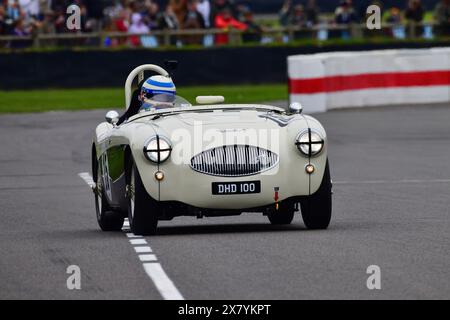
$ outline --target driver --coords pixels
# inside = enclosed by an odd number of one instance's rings
[[[157,109],[174,107],[174,102],[176,98],[176,88],[171,78],[166,76],[156,75],[158,76],[153,76],[138,84],[138,89],[133,93],[130,105],[124,114],[119,119],[117,126],[123,123],[133,116],[143,111],[148,111]]]
[[[171,78],[164,76],[160,75],[156,75],[149,78],[144,82],[141,88],[139,99],[141,106],[139,112],[156,110],[160,109],[171,108],[175,106],[176,92],[176,88]]]

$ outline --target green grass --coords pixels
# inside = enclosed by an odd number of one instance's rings
[[[117,109],[119,110],[124,108],[124,90],[120,88],[106,88],[104,89],[57,89],[4,91],[0,91],[0,113],[14,113],[39,112],[63,110],[85,110],[106,108]],[[184,87],[179,89],[177,93],[192,103],[195,103],[195,97],[199,95],[224,95],[227,103],[251,103],[272,101],[279,100],[286,100],[288,96],[287,90],[287,86],[283,84],[271,84],[269,85],[212,86]]]

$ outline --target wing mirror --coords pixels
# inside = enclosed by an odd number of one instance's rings
[[[108,123],[113,125],[114,126],[115,126],[119,119],[119,114],[118,112],[113,110],[106,113],[105,118]]]
[[[301,114],[303,112],[303,108],[301,104],[301,103],[296,102],[289,104],[289,111],[292,113],[296,113]]]

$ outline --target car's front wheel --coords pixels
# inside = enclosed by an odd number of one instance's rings
[[[112,210],[108,203],[103,186],[101,175],[98,169],[98,164],[96,163],[93,174],[96,184],[94,192],[95,200],[96,215],[98,224],[102,231],[121,231],[124,222],[124,218],[122,213]]]
[[[309,196],[305,199],[301,201],[301,211],[303,219],[305,226],[309,229],[327,229],[329,225],[331,219],[332,211],[332,185],[328,160],[327,161],[326,166],[323,178],[320,186],[317,192]]]
[[[145,189],[134,161],[132,161],[129,171],[128,186],[128,215],[131,231],[136,235],[153,235],[156,233],[158,221],[158,203],[150,197]]]

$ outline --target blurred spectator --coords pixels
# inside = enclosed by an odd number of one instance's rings
[[[14,21],[17,21],[20,17],[20,7],[18,3],[18,0],[11,0],[7,2],[7,13],[8,17]]]
[[[346,25],[357,22],[357,16],[350,0],[342,0],[335,12],[335,21],[337,24]]]
[[[150,31],[149,27],[145,24],[142,15],[139,13],[134,13],[131,18],[131,24],[128,30],[128,33],[133,34],[145,34],[150,32]]]
[[[169,3],[171,7],[173,12],[176,16],[179,23],[180,24],[182,24],[185,19],[188,9],[188,0],[170,0]]]
[[[421,0],[409,0],[407,10],[406,8],[405,14],[405,18],[409,21],[419,23],[423,21],[424,14],[424,10],[421,4]]]
[[[50,10],[51,10],[51,1],[49,0],[39,0],[39,14],[41,18],[44,18],[45,14]]]
[[[38,30],[42,33],[46,34],[50,34],[55,33],[54,18],[54,12],[50,9],[46,9],[42,14],[43,14],[43,16],[40,29]]]
[[[307,18],[303,5],[299,4],[294,7],[292,16],[291,18],[290,25],[292,25],[296,27],[300,27],[303,28],[307,26]]]
[[[389,11],[386,21],[388,24],[392,24],[393,26],[392,27],[387,29],[387,34],[392,37],[399,39],[403,39],[406,37],[404,25],[401,25],[402,21],[402,17],[400,9],[396,7],[392,7]]]
[[[170,4],[166,6],[166,9],[162,15],[160,19],[159,27],[162,29],[176,30],[180,28],[180,25],[176,15],[175,14],[173,10],[171,5]]]
[[[200,0],[198,1],[197,2],[197,11],[202,15],[205,27],[207,29],[211,28],[213,25],[212,7],[211,4],[210,0]],[[203,45],[206,47],[212,46],[214,43],[214,35],[212,34],[206,34],[203,38]]]
[[[164,12],[161,16],[159,22],[159,27],[160,29],[169,30],[176,30],[180,29],[180,24],[170,4],[168,4]],[[173,36],[171,36],[169,40],[171,46],[172,45],[177,45],[178,43],[177,37]]]
[[[357,22],[358,20],[357,16],[353,7],[352,4],[351,0],[341,0],[340,6],[336,9],[335,14],[335,20],[336,24],[341,25],[349,26],[352,24]],[[345,29],[340,31],[341,37],[343,39],[348,39],[352,36],[349,29]]]
[[[141,14],[139,13],[134,13],[131,17],[131,24],[129,28],[128,29],[128,33],[135,34],[145,34],[150,32],[150,31],[149,27],[145,24]],[[141,42],[140,37],[136,36],[132,36],[130,39],[132,45],[137,46],[141,44]]]
[[[227,32],[231,29],[241,30],[243,31],[247,29],[247,27],[244,23],[240,22],[233,17],[230,9],[226,8],[216,15],[215,20],[215,27],[223,30]],[[226,32],[225,34],[216,34],[216,44],[227,44],[229,41],[229,36]]]
[[[256,43],[260,43],[261,42],[263,30],[262,27],[255,23],[254,18],[253,11],[249,10],[244,13],[243,22],[247,27],[246,31],[244,32],[242,37],[244,43],[252,42]]]
[[[134,9],[131,3],[129,3],[125,0],[124,0],[119,4],[113,9],[115,10],[112,17],[114,25],[117,31],[122,32],[128,32],[128,29],[130,26],[131,17]]]
[[[226,9],[230,10],[232,14],[234,10],[234,2],[233,2],[229,0],[213,0],[213,8],[215,11],[215,15],[216,15]]]
[[[24,20],[20,17],[14,22],[13,28],[12,35],[21,37],[22,36],[27,36],[31,34],[31,28],[25,26],[24,24]],[[23,48],[28,46],[31,44],[30,42],[25,40],[26,41],[16,41],[12,42],[10,46],[13,48]]]
[[[318,24],[319,20],[320,8],[316,5],[316,1],[314,0],[308,0],[308,1],[305,12],[306,16],[307,23],[308,27],[311,27],[317,24]]]
[[[292,11],[292,0],[286,0],[283,5],[279,13],[279,21],[281,25],[281,26],[286,27],[290,24],[290,19]]]
[[[234,2],[231,0],[212,0],[211,13],[211,17],[212,23],[210,24],[214,25],[215,23],[215,19],[217,15],[221,14],[222,11],[226,9],[230,11],[231,15],[236,18],[236,8]]]
[[[434,14],[435,20],[438,25],[437,24],[436,32],[437,34],[442,36],[446,36],[450,35],[450,0],[442,0],[436,5]]]
[[[392,24],[399,24],[402,22],[402,18],[400,9],[396,7],[392,7],[389,11],[386,21],[387,23]]]
[[[183,22],[183,29],[205,29],[205,23],[201,14],[197,10],[197,0],[192,0],[188,3],[188,7],[185,18]],[[183,37],[183,44],[201,44],[203,37],[196,35],[188,36]]]
[[[1,3],[0,6],[0,35],[8,33],[7,32],[7,27],[8,29],[7,20],[6,9]]]
[[[295,31],[294,34],[294,39],[301,39],[312,36],[311,35],[311,31],[305,30],[308,26],[307,16],[304,8],[303,5],[296,5],[294,8],[291,24],[295,27],[298,27],[303,29],[304,30]]]
[[[63,33],[67,31],[66,24],[66,14],[63,8],[61,7],[56,7],[55,16],[55,23],[54,21],[55,31],[57,33]]]
[[[302,27],[302,28],[307,26],[307,15],[305,11],[304,6],[300,4],[292,6],[292,0],[287,0],[283,5],[282,9],[281,9],[279,14],[280,18],[280,24],[285,27],[289,26]]]
[[[422,23],[424,16],[424,10],[421,4],[421,0],[409,0],[407,9],[405,12],[405,17],[408,23],[409,36],[414,37],[421,36],[423,33],[423,27],[419,25],[416,25]]]
[[[29,16],[38,17],[40,14],[40,4],[41,0],[19,0],[18,2],[21,9],[25,14]]]
[[[134,13],[131,18],[131,24],[128,30],[128,33],[133,34],[135,34],[130,39],[130,41],[133,46],[137,46],[141,45],[141,37],[135,35],[137,34],[148,34],[150,31],[149,27],[145,24],[142,15],[139,13]]]
[[[13,35],[18,36],[25,36],[30,35],[31,31],[31,29],[26,27],[24,24],[23,19],[17,19],[14,24],[13,33]]]
[[[160,18],[159,5],[155,2],[151,2],[147,4],[146,8],[145,17],[145,21],[150,30],[155,30],[159,29],[159,22]]]
[[[202,15],[197,11],[197,1],[195,0],[191,0],[188,4],[187,11],[185,17],[183,21],[183,29],[201,29],[205,28],[205,22]]]
[[[211,17],[211,4],[209,0],[198,0],[200,1],[196,1],[196,9],[201,15],[203,19],[205,28],[210,28],[212,24]]]
[[[86,5],[84,5],[80,0],[78,3],[79,8],[80,6],[81,22],[81,31],[84,32],[90,32],[94,31],[96,24],[95,20],[93,19],[89,19],[88,16],[88,11]]]

